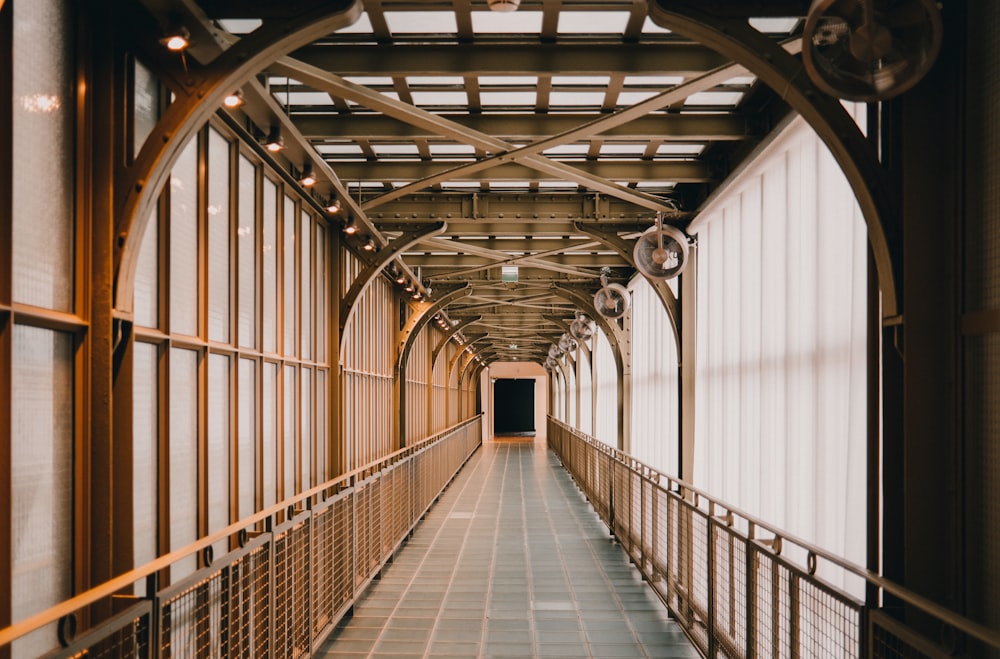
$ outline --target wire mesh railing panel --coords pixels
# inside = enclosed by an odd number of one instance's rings
[[[392,553],[397,536],[395,532],[395,491],[397,479],[396,469],[391,468],[382,474],[380,492],[380,504],[379,508],[380,514],[380,534],[381,541],[379,555],[379,563],[385,562]]]
[[[644,516],[643,505],[642,478],[636,473],[629,470],[628,475],[628,485],[630,509],[629,527],[630,532],[629,553],[633,562],[642,569],[643,561],[642,553],[643,549]]]
[[[797,627],[798,656],[841,658],[862,657],[863,606],[844,597],[830,588],[807,576],[798,576],[792,567],[788,569],[791,575],[790,591],[792,595],[793,616]]]
[[[943,659],[953,655],[944,649],[912,631],[904,625],[883,612],[873,610],[869,617],[868,656],[872,659]],[[987,657],[989,653],[981,653],[979,648],[972,648],[966,655],[974,657]]]
[[[409,462],[396,467],[395,472],[396,482],[394,488],[395,500],[393,510],[393,536],[398,543],[406,536],[412,523],[410,519],[410,491],[411,487],[410,476],[410,467]]]
[[[709,603],[709,563],[708,518],[705,513],[689,505],[686,522],[685,540],[687,544],[688,561],[686,567],[688,573],[685,577],[690,580],[686,587],[690,612],[691,626],[689,632],[698,647],[707,653],[709,646],[708,613]]]
[[[381,491],[383,487],[383,479],[381,477],[372,479],[367,488],[368,502],[368,538],[366,562],[360,565],[362,572],[366,572],[368,576],[372,576],[379,568],[381,564],[381,534],[382,526],[381,503]]]
[[[310,589],[310,524],[304,520],[292,522],[290,527],[275,533],[275,602],[273,626],[275,655],[292,659],[311,654],[310,613],[308,606]]]
[[[222,633],[222,608],[224,596],[228,590],[228,570],[217,570],[203,576],[196,582],[182,589],[163,601],[161,610],[159,647],[161,656],[182,659],[210,656],[222,656],[229,642]]]
[[[365,482],[356,486],[354,492],[354,522],[353,527],[354,561],[354,583],[355,589],[362,587],[368,577],[366,567],[368,563],[370,530],[371,521],[369,510],[369,483]]]
[[[790,657],[792,645],[792,627],[790,615],[791,603],[788,571],[769,553],[755,548],[753,552],[753,578],[756,592],[754,618],[755,625],[751,632],[755,642],[755,655],[763,657]]]
[[[341,495],[333,504],[333,529],[332,533],[333,549],[333,564],[332,568],[333,578],[332,606],[334,611],[337,615],[353,601],[355,592],[353,547],[354,531],[354,522],[353,507],[354,501],[353,490],[349,490]]]
[[[273,562],[272,547],[262,536],[248,547],[248,551],[233,562],[230,569],[229,618],[227,627],[228,645],[232,656],[257,658],[269,656],[271,639],[270,632],[270,609],[273,602],[273,586],[270,573]]]
[[[747,554],[745,538],[727,527],[712,523],[713,571],[712,583],[714,588],[712,604],[712,621],[716,656],[729,657],[734,659],[745,657],[747,644],[747,617],[746,596],[747,590],[746,567]]]
[[[312,529],[311,576],[312,592],[313,638],[321,635],[327,627],[334,622],[335,607],[334,600],[335,562],[334,503],[329,503],[321,508],[313,510],[312,521]]]
[[[651,489],[652,545],[650,549],[650,580],[663,598],[667,599],[667,592],[666,583],[669,566],[670,547],[669,542],[670,519],[669,514],[670,508],[668,492],[657,486]]]

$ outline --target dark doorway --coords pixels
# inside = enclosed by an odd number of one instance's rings
[[[533,436],[535,433],[534,414],[534,391],[535,379],[495,379],[494,384],[494,435]]]

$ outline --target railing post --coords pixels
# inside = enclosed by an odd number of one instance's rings
[[[746,587],[745,599],[746,621],[746,659],[753,659],[756,655],[756,647],[755,642],[757,623],[757,600],[756,596],[757,584],[756,561],[756,548],[753,539],[754,528],[751,524],[747,539],[745,559]]]
[[[276,646],[277,634],[277,582],[276,577],[278,556],[277,555],[277,544],[275,538],[275,515],[270,515],[265,522],[265,530],[268,534],[268,552],[270,567],[267,572],[268,588],[268,619],[267,624],[268,632],[267,647],[271,656],[279,656],[279,651]]]
[[[790,655],[792,659],[796,659],[801,656],[800,643],[800,617],[799,597],[800,579],[797,574],[790,572],[789,591],[789,635]]]
[[[146,577],[145,583],[146,591],[146,598],[151,601],[151,607],[147,632],[148,638],[149,655],[150,659],[157,659],[161,656],[160,621],[162,613],[162,607],[159,595],[159,572],[154,572]]]

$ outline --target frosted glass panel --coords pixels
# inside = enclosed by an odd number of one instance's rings
[[[12,400],[11,482],[12,538],[11,610],[14,623],[56,604],[71,595],[72,556],[73,432],[73,348],[71,335],[32,327],[15,325],[13,331]],[[33,657],[58,645],[54,630],[46,628],[16,643],[13,654],[17,657]]]
[[[301,277],[300,281],[301,291],[301,349],[300,356],[304,359],[310,359],[312,355],[312,312],[313,308],[312,293],[312,279],[311,268],[313,219],[304,211],[301,215],[300,230],[301,250],[300,255]]]
[[[247,157],[239,156],[239,209],[237,234],[238,246],[238,292],[239,346],[256,347],[256,237],[257,233],[255,211],[255,179],[256,169]]]
[[[157,557],[157,528],[158,513],[157,506],[158,462],[157,458],[159,417],[158,400],[158,346],[137,341],[134,346],[133,407],[133,509],[134,563],[136,567],[146,564]]]
[[[277,395],[278,373],[278,365],[273,363],[265,363],[264,368],[262,410],[263,423],[262,434],[262,493],[263,497],[262,504],[265,509],[277,502],[277,457],[276,452],[278,433]]]
[[[18,54],[13,60],[13,135],[10,147],[17,156],[16,165],[11,173],[13,192],[13,299],[18,302],[65,311],[73,311],[73,184],[74,145],[73,134],[73,74],[75,66],[74,28],[68,8],[71,4],[56,0],[35,0],[17,3],[12,50]]]
[[[197,355],[195,351],[173,348],[171,354],[169,383],[170,389],[169,501],[170,511],[170,538],[169,547],[171,551],[182,548],[195,540],[197,535],[197,494],[198,472],[197,449],[198,417]],[[171,579],[174,581],[194,571],[197,562],[193,555],[175,563],[171,570]]]
[[[327,360],[328,329],[327,308],[328,282],[326,251],[327,247],[326,230],[323,226],[317,225],[315,256],[316,254],[315,273],[316,344],[316,361],[321,363]]]
[[[238,370],[238,454],[239,472],[238,476],[239,492],[239,519],[246,517],[256,511],[256,384],[255,380],[256,364],[252,360],[239,359]]]
[[[284,490],[283,499],[295,495],[295,477],[296,473],[295,454],[295,445],[298,438],[296,431],[297,425],[296,386],[297,373],[295,368],[286,366],[283,372],[284,381],[283,386],[283,430],[282,437]]]
[[[282,234],[283,238],[283,266],[282,270],[283,280],[283,350],[286,355],[296,355],[296,347],[297,343],[295,315],[295,273],[296,264],[295,257],[296,253],[295,244],[295,205],[291,198],[285,197],[284,205]]]
[[[329,434],[327,426],[327,371],[316,371],[316,439],[315,446],[317,483],[323,483],[331,477],[328,467],[328,442]]]
[[[262,211],[263,219],[262,253],[263,283],[263,351],[271,353],[277,352],[277,331],[278,311],[277,307],[278,293],[277,262],[277,185],[265,177],[263,185]]]
[[[154,209],[149,219],[142,239],[135,277],[134,300],[134,311],[136,324],[147,327],[158,327],[159,321],[159,229],[158,214]]]
[[[230,462],[230,420],[232,412],[230,378],[230,359],[227,355],[210,354],[208,360],[208,407],[207,411],[208,431],[207,443],[208,453],[207,477],[208,489],[208,530],[211,534],[230,524],[229,505]],[[217,556],[228,548],[224,542],[215,548]]]
[[[312,431],[313,424],[312,405],[312,385],[313,371],[309,369],[302,369],[302,377],[300,394],[302,403],[301,407],[302,411],[300,428],[301,436],[301,490],[305,490],[312,486],[311,476],[312,472],[312,442],[313,438]]]
[[[230,207],[229,200],[230,144],[217,131],[209,129],[209,146],[208,205],[207,210],[209,263],[208,261],[209,293],[208,324],[209,339],[222,342],[230,341]]]
[[[134,90],[133,103],[134,107],[133,122],[133,154],[138,154],[147,138],[154,128],[159,116],[159,83],[152,73],[139,62],[134,61]]]
[[[170,331],[191,335],[197,335],[198,283],[198,243],[197,208],[197,141],[193,139],[182,151],[172,171],[170,181]]]

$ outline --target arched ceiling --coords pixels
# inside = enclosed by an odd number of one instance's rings
[[[636,273],[628,258],[611,246],[635,238],[662,210],[666,221],[684,228],[707,199],[790,111],[784,100],[746,70],[713,50],[653,23],[644,2],[525,1],[515,13],[491,12],[483,2],[463,0],[406,3],[369,0],[355,23],[277,60],[244,86],[245,106],[223,113],[234,127],[256,136],[270,125],[281,125],[288,148],[276,161],[292,172],[313,161],[322,179],[310,192],[321,205],[336,190],[350,198],[339,221],[352,214],[362,230],[346,239],[359,246],[370,236],[383,248],[393,239],[443,221],[447,227],[411,244],[381,274],[418,276],[425,293],[470,283],[473,290],[450,303],[443,312],[453,323],[464,322],[461,335],[490,360],[543,360],[550,344],[562,335],[578,307],[555,287],[574,289],[590,298],[599,286],[602,271],[624,284]],[[207,60],[266,21],[269,27],[313,9],[318,0],[287,0],[281,3],[237,0],[143,0],[147,9],[163,22],[181,16],[197,40],[190,56]],[[774,42],[793,42],[808,6],[803,2],[748,3],[732,0],[711,2],[711,11],[742,20]]]

